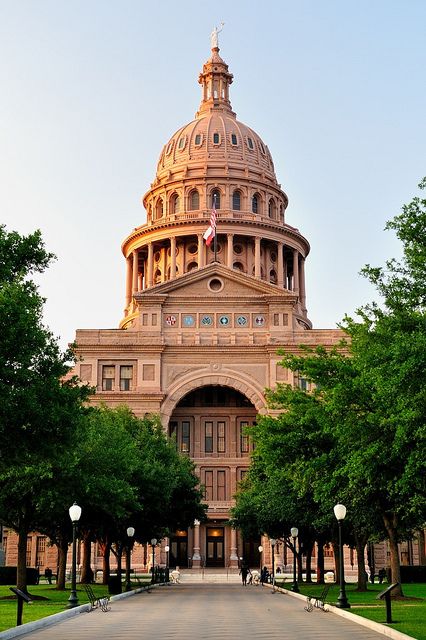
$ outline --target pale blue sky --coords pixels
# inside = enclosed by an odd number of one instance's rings
[[[124,304],[124,262],[119,245],[132,229],[146,221],[140,199],[152,183],[160,150],[177,128],[192,120],[200,102],[198,74],[209,55],[209,35],[214,25],[226,22],[220,37],[221,54],[234,76],[230,99],[239,119],[256,130],[271,150],[278,179],[290,199],[286,222],[299,228],[312,245],[307,264],[307,303],[309,315],[316,328],[334,327],[344,316],[375,295],[358,273],[364,263],[381,264],[400,250],[392,233],[383,231],[384,224],[417,192],[416,186],[425,173],[426,125],[426,2],[422,0],[286,0],[197,2],[164,0],[154,3],[132,0],[0,0],[0,221],[24,234],[39,227],[49,248],[59,259],[40,280],[42,293],[47,297],[46,321],[63,346],[73,339],[76,328],[117,328]]]

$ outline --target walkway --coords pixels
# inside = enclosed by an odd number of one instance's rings
[[[150,593],[143,593],[113,602],[111,611],[106,613],[96,610],[90,613],[84,613],[48,628],[35,631],[23,637],[32,640],[138,640],[142,638],[149,640],[260,640],[383,640],[383,636],[333,614],[316,611],[309,613],[303,610],[304,602],[291,596],[273,592],[266,587],[214,584],[182,584],[156,588]]]

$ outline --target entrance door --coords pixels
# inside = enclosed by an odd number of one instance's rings
[[[177,566],[182,567],[188,567],[188,552],[187,535],[181,535],[179,536],[175,536],[171,538],[170,543],[169,566],[173,568]]]
[[[243,556],[244,560],[250,567],[255,568],[259,567],[260,563],[260,554],[258,548],[260,544],[260,539],[255,540],[252,539],[248,540],[243,540]]]
[[[207,527],[206,564],[207,567],[225,567],[224,537],[224,527]]]

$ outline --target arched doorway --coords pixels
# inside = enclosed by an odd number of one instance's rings
[[[257,410],[249,399],[238,390],[221,385],[206,385],[192,390],[182,397],[172,412],[169,423],[169,435],[175,438],[178,450],[187,455],[194,461],[208,507],[208,521],[201,524],[197,538],[199,547],[194,547],[194,535],[189,540],[188,556],[193,559],[193,566],[221,567],[236,566],[244,548],[238,548],[237,535],[227,524],[239,482],[243,479],[249,465],[252,446],[249,432],[256,420]]]

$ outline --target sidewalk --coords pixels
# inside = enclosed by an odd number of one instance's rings
[[[33,640],[138,640],[142,637],[148,640],[190,640],[197,638],[205,640],[295,640],[383,640],[386,636],[361,626],[342,617],[316,610],[312,613],[306,613],[302,600],[277,592],[273,594],[270,588],[244,587],[234,584],[182,584],[156,588],[150,593],[144,593],[114,601],[110,612],[104,613],[98,610],[88,613],[83,613],[50,627],[34,631],[21,637]]]

